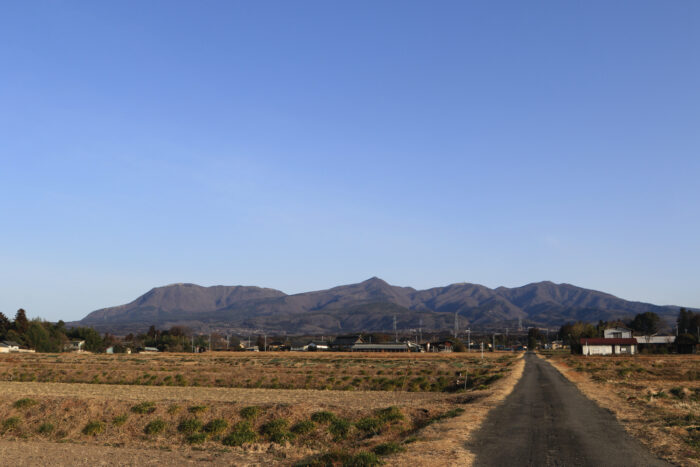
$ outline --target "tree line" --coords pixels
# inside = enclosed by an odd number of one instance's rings
[[[82,327],[67,329],[64,322],[51,323],[37,318],[29,320],[24,309],[19,309],[12,321],[0,311],[0,341],[14,342],[20,346],[34,349],[39,352],[60,352],[64,350],[71,340],[85,340],[85,350],[98,351],[103,348],[104,338],[92,328]]]

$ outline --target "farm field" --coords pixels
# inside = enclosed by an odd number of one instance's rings
[[[468,369],[470,374],[467,388],[486,387],[499,377],[499,370],[512,359],[510,354],[498,354],[497,359],[490,356],[482,362],[474,354],[382,354],[271,352],[267,353],[217,352],[204,354],[108,355],[100,354],[8,354],[0,357],[0,381],[85,383],[151,386],[189,386],[235,388],[353,390],[428,392],[454,391],[454,374]]]
[[[654,453],[679,465],[700,465],[700,356],[690,355],[584,356],[557,353],[542,353],[545,357],[578,386],[586,395],[614,413],[627,430],[643,442]]]
[[[6,454],[15,450],[19,457],[33,451],[42,456],[48,446],[56,446],[56,456],[66,455],[65,445],[73,446],[75,454],[86,449],[123,450],[126,459],[157,463],[193,463],[210,462],[249,465],[274,463],[284,465],[337,465],[377,461],[384,457],[410,451],[425,429],[463,416],[491,395],[496,384],[511,372],[519,354],[487,355],[483,361],[475,354],[415,354],[399,355],[357,354],[229,353],[225,354],[95,355],[12,354],[0,356],[0,451]],[[467,384],[455,374],[468,370]]]

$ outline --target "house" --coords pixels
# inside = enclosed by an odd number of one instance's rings
[[[115,347],[113,346],[109,346],[105,351],[106,354],[114,354],[115,352]],[[131,354],[131,349],[128,347],[124,347],[124,349],[123,353],[127,354]]]
[[[350,350],[353,352],[408,352],[411,350],[409,344],[405,342],[399,343],[358,343],[353,345]]]
[[[581,351],[583,355],[632,355],[638,353],[637,348],[637,340],[633,338],[630,337],[626,338],[580,338]]]
[[[145,347],[138,353],[159,353],[159,350],[155,347]]]
[[[304,350],[311,351],[328,351],[329,349],[329,342],[325,341],[313,341],[308,344]]]
[[[452,342],[448,340],[440,341],[430,342],[423,344],[426,352],[453,352],[452,346]]]
[[[270,351],[287,351],[291,349],[289,345],[284,342],[280,341],[274,341],[269,344],[268,343],[267,350]]]
[[[334,341],[330,345],[333,350],[338,351],[346,351],[351,349],[354,345],[365,343],[362,339],[361,335],[347,335],[345,336],[340,336],[336,337]]]
[[[79,352],[80,352],[84,351],[85,341],[86,340],[73,340],[64,345],[64,351]]]
[[[615,327],[609,328],[604,330],[604,338],[632,338],[632,331],[629,329],[621,327]]]
[[[3,341],[0,345],[0,353],[19,352],[19,344],[13,341]]]

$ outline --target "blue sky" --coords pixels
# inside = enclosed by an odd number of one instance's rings
[[[586,2],[233,1],[5,2],[0,8],[0,310],[12,316],[19,306],[44,319],[78,319],[94,309],[128,302],[155,286],[176,282],[261,285],[293,293],[364,280],[376,275],[394,284],[424,288],[465,281],[496,287],[551,280],[607,291],[627,299],[700,307],[700,191],[700,4],[696,1],[650,1]]]

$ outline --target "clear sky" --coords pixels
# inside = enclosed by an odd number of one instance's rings
[[[700,1],[659,1],[279,1],[139,1],[19,1],[0,4],[0,310],[12,316],[19,307],[46,319],[78,319],[94,309],[125,303],[153,287],[175,282],[258,285],[295,293],[380,277],[393,284],[424,288],[465,281],[496,287],[550,280],[606,291],[627,299],[700,307]]]

